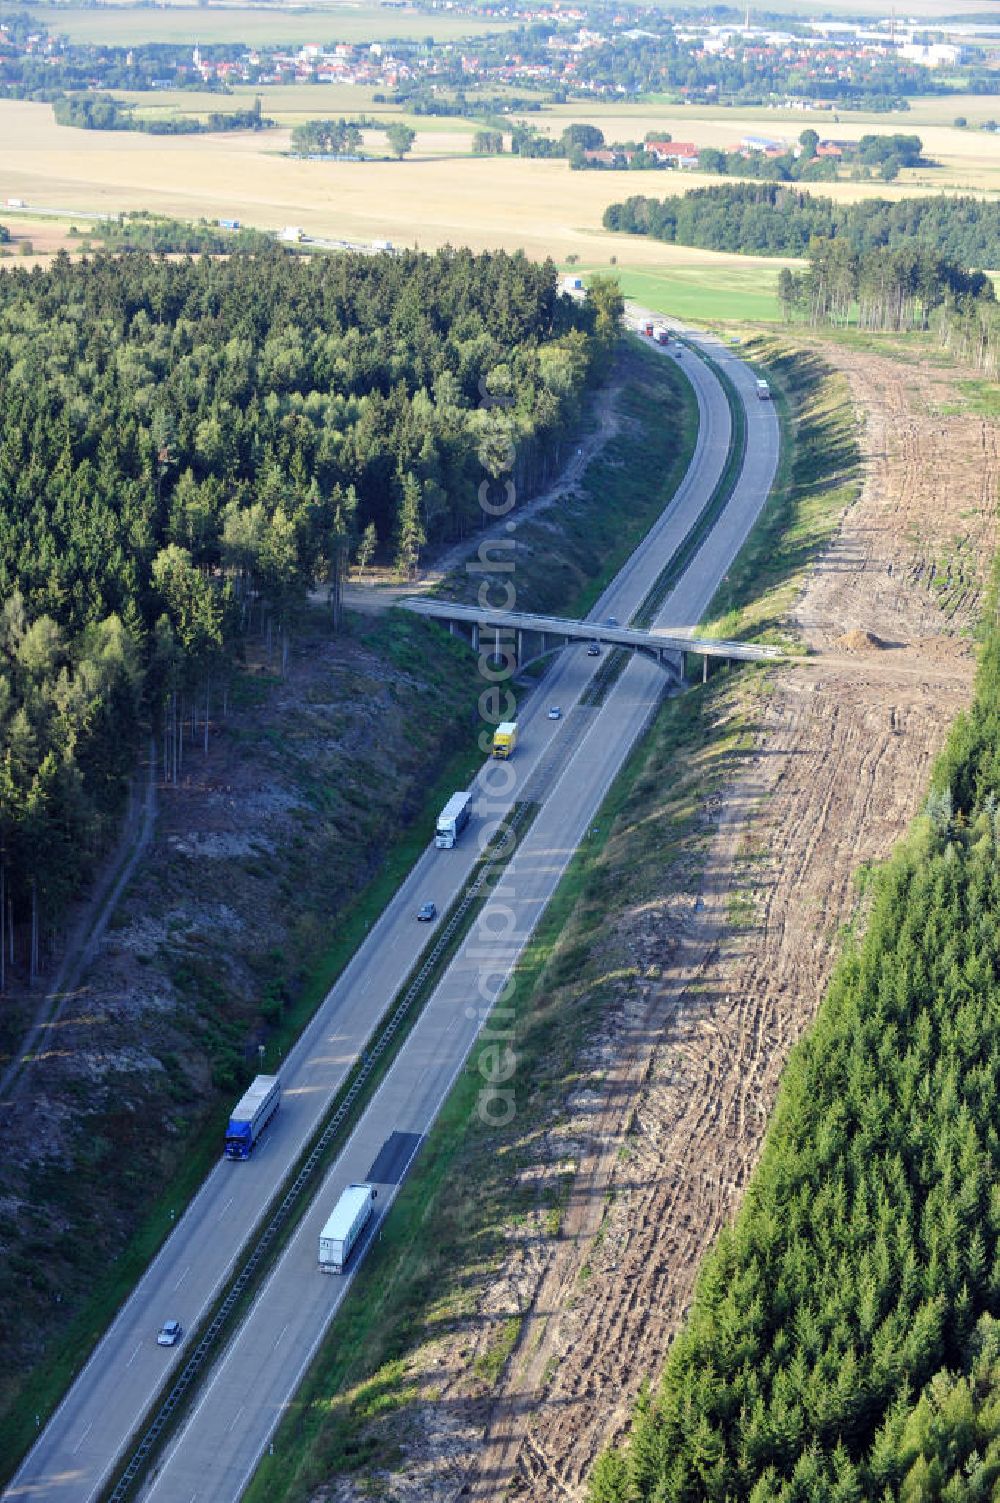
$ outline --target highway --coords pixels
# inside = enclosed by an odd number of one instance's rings
[[[184,1345],[168,1351],[155,1346],[155,1332],[165,1318],[178,1318],[189,1332],[209,1307],[258,1222],[434,928],[414,922],[417,905],[431,898],[443,914],[467,877],[478,852],[477,829],[501,816],[536,774],[545,801],[503,885],[511,888],[517,941],[484,958],[481,920],[455,958],[246,1321],[211,1374],[198,1404],[165,1459],[149,1496],[158,1502],[237,1499],[351,1279],[319,1275],[314,1255],[318,1226],[349,1179],[372,1177],[380,1184],[382,1213],[482,1026],[479,969],[494,962],[506,968],[517,956],[623,759],[663,691],[663,673],[650,663],[633,660],[599,710],[578,705],[598,661],[569,649],[545,679],[545,700],[562,704],[564,720],[548,722],[541,702],[525,706],[518,756],[506,768],[488,764],[479,775],[476,825],[453,851],[424,853],[282,1067],[284,1105],[257,1153],[248,1163],[219,1163],[112,1325],[3,1496],[91,1503],[162,1385],[183,1359]],[[698,393],[701,424],[695,457],[672,504],[593,609],[596,620],[612,612],[625,622],[633,614],[711,494],[726,459],[729,411],[717,382],[702,362],[688,355],[685,368]],[[765,500],[777,456],[777,425],[769,404],[756,404],[751,373],[727,360],[746,398],[752,428],[746,467],[732,502],[660,613],[660,621],[696,622]],[[514,773],[512,784],[497,790],[499,771]]]

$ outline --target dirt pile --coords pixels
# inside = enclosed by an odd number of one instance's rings
[[[889,645],[873,633],[859,628],[855,628],[842,635],[835,640],[834,646],[843,651],[849,653],[883,651]]]

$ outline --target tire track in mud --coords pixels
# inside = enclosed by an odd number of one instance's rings
[[[759,1153],[784,1062],[814,1013],[856,902],[854,876],[861,864],[883,858],[919,806],[931,764],[950,722],[969,699],[974,664],[965,644],[939,636],[968,624],[995,541],[998,429],[978,419],[959,418],[943,426],[920,412],[934,379],[874,358],[855,361],[847,371],[866,422],[867,482],[828,553],[815,567],[794,614],[813,646],[831,648],[842,634],[860,627],[891,643],[926,638],[906,650],[836,658],[809,669],[775,673],[751,756],[713,809],[706,874],[697,903],[665,945],[664,981],[651,991],[638,1019],[615,1040],[617,1058],[605,1075],[602,1106],[586,1125],[590,1150],[580,1163],[560,1237],[544,1270],[469,1477],[457,1495],[464,1499],[581,1500],[596,1455],[624,1434],[640,1380],[657,1372],[690,1300],[701,1257],[736,1210]],[[974,537],[977,572],[946,605],[924,578],[937,550],[953,545],[957,532]],[[731,923],[733,896],[753,905],[747,923]],[[979,514],[969,521],[970,490]]]
[[[382,1476],[382,1497],[413,1503],[581,1503],[596,1455],[625,1434],[640,1382],[656,1376],[690,1300],[701,1257],[736,1212],[759,1154],[785,1059],[814,1014],[858,900],[855,875],[862,863],[883,859],[920,805],[930,766],[951,721],[969,699],[974,658],[959,633],[971,623],[996,537],[999,426],[965,413],[943,418],[938,408],[955,395],[949,373],[823,347],[823,358],[845,372],[864,423],[865,488],[831,545],[809,571],[790,623],[822,658],[733,685],[728,712],[748,706],[756,727],[751,746],[733,759],[728,783],[703,796],[701,879],[684,864],[664,873],[664,893],[624,916],[607,938],[611,968],[634,965],[636,979],[618,991],[599,1036],[591,1041],[561,1119],[539,1135],[539,1173],[570,1159],[577,1165],[557,1237],[511,1238],[510,1252],[477,1301],[478,1327],[433,1347],[433,1395],[419,1403],[402,1473]],[[499,1317],[521,1316],[520,1334],[498,1389],[488,1398],[469,1376]],[[960,562],[945,588],[934,585],[937,566],[957,554]],[[345,1503],[361,1496],[348,1482],[327,1497]]]

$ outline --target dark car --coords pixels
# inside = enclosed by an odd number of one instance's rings
[[[437,910],[434,902],[426,902],[419,909],[416,916],[418,921],[425,922],[431,922],[437,915]]]
[[[606,621],[606,627],[615,628],[619,626],[619,622],[617,618],[613,616],[609,616]]]
[[[171,1320],[164,1323],[157,1336],[157,1344],[166,1347],[172,1347],[179,1341],[182,1334],[181,1324],[176,1320]]]
[[[601,649],[599,644],[595,641],[590,643],[587,649],[587,655],[592,656],[596,656],[600,655]]]

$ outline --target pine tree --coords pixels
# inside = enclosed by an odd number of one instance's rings
[[[403,480],[396,559],[396,571],[405,579],[413,579],[419,563],[420,552],[426,541],[421,512],[421,494],[419,481],[409,472]]]

